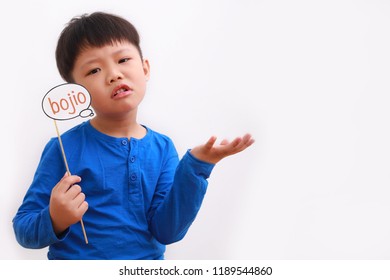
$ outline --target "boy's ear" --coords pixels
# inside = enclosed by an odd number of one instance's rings
[[[143,62],[143,68],[145,76],[146,81],[148,81],[150,77],[150,65],[148,60],[146,59],[144,59]]]

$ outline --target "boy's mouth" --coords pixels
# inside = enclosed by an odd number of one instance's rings
[[[133,89],[128,86],[124,84],[121,84],[114,88],[113,92],[112,90],[111,98],[120,98],[128,95],[132,93],[133,91]]]

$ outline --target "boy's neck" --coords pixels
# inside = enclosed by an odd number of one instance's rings
[[[120,120],[105,119],[97,116],[90,121],[92,126],[100,132],[110,136],[120,138],[125,137],[129,139],[131,138],[142,139],[146,134],[146,129],[142,126],[134,119],[126,119]]]

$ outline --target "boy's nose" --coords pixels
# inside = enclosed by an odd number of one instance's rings
[[[111,84],[118,80],[124,79],[123,78],[123,74],[119,71],[112,70],[107,77],[107,80],[108,84]]]

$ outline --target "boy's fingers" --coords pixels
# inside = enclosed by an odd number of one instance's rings
[[[249,134],[246,134],[244,137],[245,143],[247,147],[248,147],[254,143],[255,141],[253,137]]]
[[[205,145],[205,148],[209,150],[212,148],[216,141],[217,137],[214,136],[210,137],[210,138]]]
[[[247,141],[245,141],[248,145],[249,146],[255,142],[255,141],[252,136],[253,135],[247,134],[244,136],[244,139]]]
[[[85,200],[86,197],[84,193],[79,193],[74,199],[74,203],[78,209],[79,207],[80,209],[80,207]]]
[[[240,141],[236,146],[236,148],[240,149],[250,146],[252,143],[253,145],[254,140],[253,140],[251,135],[249,134],[245,134],[240,140]],[[238,137],[237,139],[239,139]]]
[[[230,143],[229,148],[227,151],[228,154],[234,154],[242,151],[248,147],[253,144],[254,140],[250,134],[246,134],[242,137],[238,137],[236,138]]]
[[[81,214],[82,217],[86,212],[88,210],[89,206],[87,201],[83,201],[80,205],[78,209]]]
[[[72,175],[70,176],[69,176],[62,178],[58,184],[56,186],[57,190],[60,192],[66,193],[70,187],[71,186],[75,184],[80,182],[81,180],[82,179],[78,176]]]
[[[234,139],[231,144],[232,144],[232,147],[235,148],[241,144],[242,142],[242,138],[240,137],[238,137]]]
[[[221,145],[225,145],[229,144],[229,141],[227,139],[223,139],[220,144]]]
[[[67,190],[66,195],[70,197],[72,199],[76,198],[81,192],[82,190],[80,186],[76,184],[74,185],[73,185]]]

